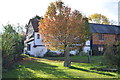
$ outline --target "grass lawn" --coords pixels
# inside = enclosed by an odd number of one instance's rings
[[[70,56],[70,60],[73,62],[81,62],[83,63],[86,62],[84,63],[88,62],[88,57],[86,56]],[[97,64],[95,63],[100,64],[98,63],[102,61],[100,60],[104,57],[102,56],[92,56],[91,58],[92,64]],[[64,60],[64,57],[44,57],[45,59],[54,60]]]
[[[32,57],[24,58],[24,60],[22,60],[16,68],[12,70],[7,72],[8,73],[3,73],[3,78],[116,78],[118,77],[117,73],[113,72],[107,72],[92,70],[90,70],[90,68],[95,67],[99,67],[98,62],[98,60],[100,60],[102,56],[96,56],[92,58],[92,62],[91,64],[89,63],[84,63],[72,62],[72,66],[70,68],[66,67],[63,67],[63,61],[57,60],[49,60],[51,59],[47,57],[45,58],[36,58]],[[86,60],[87,62],[87,57],[81,56],[83,57],[79,56],[71,56],[70,58],[74,60],[74,61],[77,60],[81,60],[82,62]],[[63,59],[63,57],[58,57],[58,60],[59,59]],[[57,58],[57,57],[55,57],[53,58]]]

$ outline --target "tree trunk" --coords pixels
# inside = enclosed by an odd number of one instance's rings
[[[69,51],[69,45],[67,45],[65,51],[64,55],[65,53],[64,65],[64,67],[70,67],[71,63],[69,59],[69,54],[70,56]]]
[[[91,56],[89,51],[88,53],[88,63],[91,63],[91,57],[89,56]]]

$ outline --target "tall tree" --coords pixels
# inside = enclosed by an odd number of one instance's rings
[[[10,24],[7,25],[2,27],[4,27],[4,30],[2,34],[2,42],[1,40],[2,44],[2,57],[3,61],[2,59],[3,63],[3,68],[10,69],[11,69],[13,65],[18,59],[20,55],[23,51],[23,46],[24,48],[22,37],[18,32],[16,32],[15,28],[12,28],[14,27]]]
[[[88,20],[92,22],[92,23],[105,24],[110,24],[110,23],[109,19],[105,16],[101,14],[96,13],[94,14],[93,14],[88,17],[90,19]]]
[[[44,41],[45,44],[48,45],[48,48],[51,48],[64,49],[65,56],[65,60],[64,65],[65,67],[69,67],[70,66],[69,61],[70,63],[69,58],[69,54],[70,46],[74,44],[82,44],[79,46],[83,46],[85,44],[83,44],[86,40],[88,30],[88,26],[86,21],[87,21],[78,10],[74,10],[72,13],[71,8],[68,8],[70,7],[64,5],[64,3],[60,1],[55,1],[57,2],[52,2],[48,8],[48,9],[44,17],[45,18],[41,20],[39,24],[39,33],[42,34]]]

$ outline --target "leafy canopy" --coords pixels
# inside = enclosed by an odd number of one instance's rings
[[[88,17],[90,19],[88,20],[92,22],[92,23],[105,24],[110,24],[110,23],[109,19],[105,16],[101,14],[96,13],[94,14],[93,14]]]
[[[47,45],[49,45],[48,48],[54,48],[61,49],[65,49],[65,46],[68,45],[77,44],[81,44],[85,42],[88,30],[88,26],[87,21],[83,15],[77,10],[71,11],[71,7],[70,9],[69,7],[64,5],[64,3],[60,1],[55,1],[57,2],[52,2],[48,7],[48,9],[44,17],[44,19],[40,20],[39,25],[39,33],[42,34],[42,35],[44,39],[44,43]]]
[[[2,44],[2,55],[3,61],[2,59],[3,63],[3,68],[9,69],[10,68],[14,65],[12,64],[16,62],[14,61],[17,61],[17,59],[23,51],[24,44],[23,43],[23,37],[16,31],[20,31],[21,30],[17,30],[10,24],[7,25],[2,27],[4,27],[4,30],[2,34],[1,33],[2,37],[2,42],[1,40]],[[19,25],[17,28],[17,29],[20,28],[21,29]]]

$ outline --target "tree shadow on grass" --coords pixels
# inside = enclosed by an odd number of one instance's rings
[[[61,70],[63,69],[57,69],[58,66],[48,64],[48,63],[41,62],[37,62],[35,61],[30,64],[32,65],[28,64],[30,65],[27,64],[24,64],[25,67],[35,71],[41,71],[45,74],[48,75],[52,75],[56,77],[54,78],[72,78],[75,76],[72,76],[68,74],[67,74],[63,71]],[[52,77],[48,77],[46,78],[50,78]],[[41,77],[42,77],[42,76],[41,75]]]
[[[52,60],[57,61],[64,61],[64,57],[59,58],[55,57],[44,57],[44,59]],[[71,62],[75,62],[82,63],[89,63],[87,60],[83,61],[72,59],[70,59]]]
[[[19,66],[21,67],[17,67],[16,69],[6,73],[7,74],[3,74],[2,78],[4,79],[2,80],[7,79],[5,80],[9,79],[8,80],[10,79],[13,80],[11,79],[16,80],[14,79],[18,80],[16,79],[20,78],[20,80],[24,78],[35,78],[36,76],[34,73],[26,69],[25,66]]]
[[[58,66],[48,64],[48,63],[33,61],[28,61],[27,64],[23,64],[20,66],[16,68],[16,70],[11,73],[7,74],[10,76],[7,76],[7,75],[2,78],[6,79],[11,78],[12,79],[13,78],[17,79],[20,78],[20,80],[23,79],[24,80],[25,78],[28,79],[26,78],[30,79],[31,77],[31,79],[36,78],[34,79],[39,78],[72,78],[75,76],[72,76],[68,74],[67,74],[61,69],[57,69]],[[45,77],[41,75],[43,75],[44,73]],[[40,76],[38,76],[39,73]],[[40,70],[40,74],[39,72]]]
[[[112,76],[116,76],[115,75],[108,73],[97,72],[89,70],[83,69],[84,68],[79,68],[72,66],[68,68],[73,69],[74,69],[83,71],[88,72],[96,73],[104,75]]]

